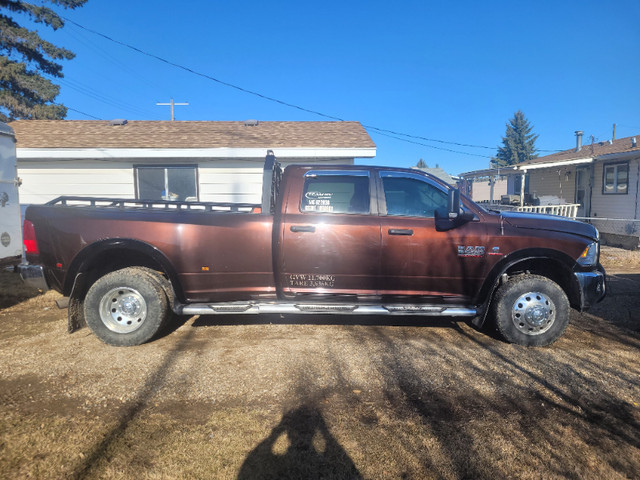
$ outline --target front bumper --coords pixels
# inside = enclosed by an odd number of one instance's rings
[[[586,310],[603,299],[606,295],[606,274],[604,268],[598,264],[597,271],[591,272],[575,272],[575,275],[579,283],[581,292],[581,310]]]
[[[39,265],[23,264],[18,265],[18,270],[25,284],[40,290],[45,291],[50,290],[46,280],[44,273],[43,267]]]

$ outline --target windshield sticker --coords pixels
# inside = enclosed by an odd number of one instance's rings
[[[333,192],[317,192],[311,191],[306,193],[305,194],[305,200],[304,211],[319,212],[333,212],[335,208],[331,205],[331,201],[333,197]]]
[[[289,274],[288,277],[289,283],[291,287],[320,288],[333,288],[335,284],[335,276],[328,274]]]

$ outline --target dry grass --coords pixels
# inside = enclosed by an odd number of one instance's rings
[[[58,478],[151,479],[187,478],[380,478],[566,478],[595,479],[640,478],[640,318],[635,314],[640,306],[640,275],[612,276],[610,296],[590,314],[574,315],[565,336],[550,348],[528,349],[505,344],[462,323],[442,322],[394,326],[383,323],[335,325],[305,323],[305,319],[240,320],[192,319],[169,335],[150,344],[132,348],[105,347],[85,330],[66,335],[66,312],[54,308],[55,293],[37,296],[0,310],[0,478]],[[618,262],[628,268],[635,254],[622,261],[617,249],[603,249],[603,261],[610,274]],[[35,293],[22,290],[16,275],[0,275],[4,292],[15,291],[20,299]]]
[[[603,246],[601,250],[601,262],[607,271],[625,272],[634,271],[638,271],[640,268],[640,251],[636,250],[629,250],[607,246]]]

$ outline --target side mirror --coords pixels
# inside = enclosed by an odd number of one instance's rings
[[[460,193],[458,189],[451,189],[449,192],[447,209],[440,208],[435,211],[435,225],[437,231],[446,231],[460,226],[474,219],[474,214],[469,212],[464,212],[460,207]]]

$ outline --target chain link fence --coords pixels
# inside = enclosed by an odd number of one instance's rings
[[[614,246],[620,246],[624,248],[637,249],[640,245],[640,219],[605,218],[599,217],[576,217],[577,220],[589,223],[595,226],[599,231],[602,238],[603,244]]]

